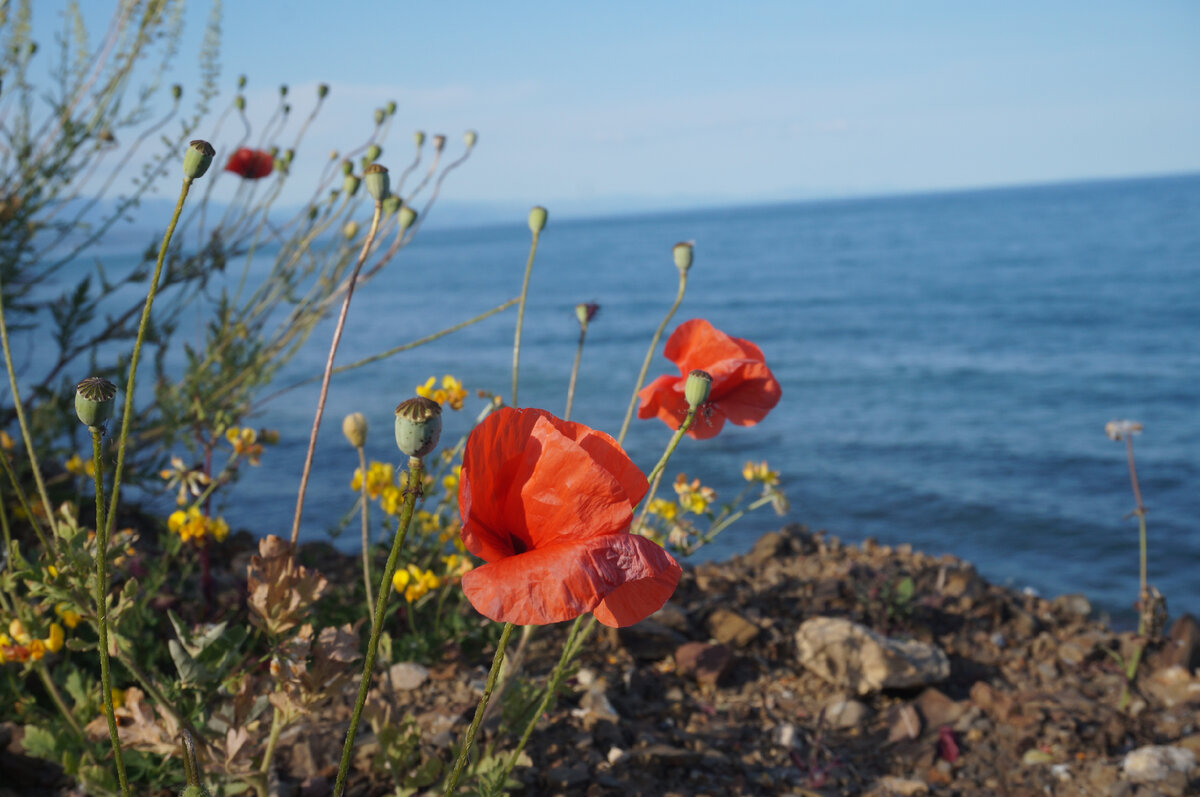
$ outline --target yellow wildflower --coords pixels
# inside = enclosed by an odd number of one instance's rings
[[[7,451],[11,450],[16,446],[11,436],[6,432],[0,430],[0,449]]]
[[[41,660],[44,656],[47,649],[45,643],[41,640],[33,640],[28,644],[30,658],[35,661]]]
[[[177,505],[184,505],[187,501],[187,496],[199,497],[210,480],[199,466],[191,467],[185,466],[183,460],[178,457],[171,457],[170,462],[170,467],[160,471],[160,477],[166,481],[169,488],[178,486],[176,501]]]
[[[14,619],[9,623],[8,633],[17,644],[23,645],[29,643],[31,639],[24,625],[20,619]]]
[[[680,473],[677,477],[673,486],[679,498],[679,504],[685,511],[697,514],[703,514],[709,505],[716,499],[716,493],[712,488],[701,486],[699,479],[695,479],[688,483],[685,474]]]
[[[51,577],[51,579],[57,579],[59,572],[57,568],[53,565],[49,565],[47,568],[47,571]]]
[[[428,535],[437,532],[440,528],[440,521],[437,515],[425,510],[418,510],[416,514],[416,519],[420,533]]]
[[[390,484],[383,488],[380,499],[380,505],[383,511],[390,515],[397,516],[401,513],[404,502],[404,493],[399,487]]]
[[[69,474],[76,476],[83,476],[94,477],[95,471],[94,462],[92,459],[84,460],[76,453],[71,456],[64,465]]]
[[[60,602],[55,607],[55,613],[62,619],[63,623],[69,629],[73,629],[79,624],[81,617],[78,613],[70,609],[66,602]]]
[[[371,462],[367,469],[366,478],[366,488],[369,499],[378,500],[386,487],[394,484],[394,466],[387,463]],[[355,470],[350,487],[356,492],[362,490],[363,476],[360,468]]]
[[[779,484],[778,473],[769,469],[768,463],[764,460],[756,464],[751,461],[747,461],[742,472],[744,479],[749,482],[759,482],[769,486],[775,486]]]
[[[445,568],[446,576],[453,579],[460,578],[473,569],[473,565],[467,557],[459,554],[450,554],[441,558]]]
[[[442,377],[440,388],[435,388],[436,377],[432,376],[422,385],[416,387],[416,393],[420,396],[434,400],[443,405],[449,405],[452,410],[461,410],[468,393],[457,379],[451,375],[447,374]]]
[[[257,466],[263,450],[262,445],[257,442],[258,436],[255,430],[247,427],[240,428],[232,427],[224,433],[227,440],[233,448],[236,455],[246,457],[252,465]]]
[[[668,521],[674,520],[677,515],[678,508],[675,503],[662,499],[656,498],[649,503],[648,510],[650,513],[661,517]]]
[[[126,691],[118,688],[111,688],[111,698],[114,709],[123,707],[125,705],[126,695]]]
[[[207,536],[210,536],[218,542],[223,542],[229,535],[229,526],[223,518],[211,518],[204,516],[197,507],[192,507],[187,510],[177,510],[168,517],[168,530],[179,535],[184,542],[194,539],[199,542]]]
[[[46,649],[52,653],[56,653],[63,647],[64,641],[64,632],[62,627],[57,623],[51,623],[48,637],[44,640]]]
[[[450,473],[443,477],[442,483],[448,496],[456,494],[458,488],[459,480],[461,473],[461,465],[457,465],[452,468]]]
[[[397,592],[403,592],[406,601],[410,603],[415,601],[429,592],[429,591],[441,587],[441,579],[430,570],[423,570],[410,563],[405,570],[396,572],[393,578],[393,585]]]
[[[206,531],[218,542],[222,542],[228,537],[229,529],[227,522],[221,517],[208,520]]]

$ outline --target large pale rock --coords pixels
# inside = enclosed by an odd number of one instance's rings
[[[1193,752],[1182,747],[1150,745],[1135,749],[1127,754],[1123,760],[1122,766],[1126,776],[1131,779],[1146,782],[1165,780],[1175,771],[1187,775],[1196,764],[1196,758]]]
[[[795,634],[799,662],[814,673],[837,686],[862,694],[886,688],[911,688],[944,681],[950,674],[949,661],[945,654],[935,646],[913,640],[897,640],[888,638],[862,625],[838,618],[816,617],[804,622]]]

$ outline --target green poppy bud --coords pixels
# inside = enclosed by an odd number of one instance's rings
[[[353,171],[353,163],[348,159],[344,159],[341,163],[341,167],[343,175],[351,175]]]
[[[472,130],[468,130],[464,135],[464,141],[468,150],[474,147],[477,141],[478,136],[476,131]]]
[[[398,405],[395,411],[395,434],[398,447],[407,456],[420,458],[430,453],[436,446],[439,439],[442,425],[441,415],[442,411],[441,405],[431,399],[423,397],[416,397],[405,401]]]
[[[293,107],[289,104],[284,104],[282,109],[284,116],[287,116],[290,112]]]
[[[536,206],[531,209],[528,218],[528,223],[529,227],[534,234],[539,234],[546,226],[548,215],[547,209],[541,206]]]
[[[179,84],[173,84],[171,88],[171,92],[173,100],[179,100],[182,95],[182,86]]]
[[[197,139],[190,142],[183,158],[183,172],[186,178],[193,180],[202,177],[211,165],[216,152],[211,144],[206,141]]]
[[[368,194],[377,202],[381,202],[390,192],[388,169],[379,163],[372,163],[364,170],[364,179]]]
[[[317,86],[317,95],[319,100],[323,100],[328,94],[330,90],[328,84],[322,83]]]
[[[395,114],[397,110],[397,103],[394,101],[390,101],[386,104],[385,109],[387,115],[391,116]]]
[[[282,159],[286,164],[290,164],[294,158],[295,154],[295,149],[290,148],[286,150],[285,149]]]
[[[395,214],[401,209],[402,201],[400,197],[394,194],[390,194],[383,199],[382,206],[382,216],[389,217]]]
[[[344,237],[348,240],[352,240],[356,237],[359,230],[359,225],[357,221],[350,220],[344,225],[342,230]]]
[[[595,316],[599,309],[599,305],[595,303],[582,303],[575,306],[575,313],[582,330],[586,330],[588,324]]]
[[[696,408],[707,400],[711,391],[712,377],[708,372],[698,369],[690,371],[686,380],[684,394],[690,410]]]
[[[373,144],[367,148],[365,157],[368,162],[375,162],[382,155],[382,150],[380,146]]]
[[[279,89],[281,97],[286,97],[288,93],[288,87],[286,84],[282,84]]]
[[[345,416],[342,423],[342,432],[354,448],[362,448],[365,444],[368,427],[365,417],[360,413],[353,413]]]
[[[693,259],[693,242],[679,242],[673,248],[673,256],[675,264],[681,272],[686,273],[692,265]]]
[[[317,219],[319,212],[317,206],[310,206],[308,210],[308,217],[309,221],[314,221]]]
[[[247,84],[247,80],[246,75],[242,74],[243,75],[239,75],[237,83],[237,89],[240,90],[244,88]]]
[[[446,140],[445,135],[438,134],[433,137],[433,144],[436,152],[440,153],[444,148]]]
[[[234,103],[235,108],[239,111],[244,111],[246,106],[246,102],[245,97],[241,95],[237,95],[235,98]]]
[[[374,112],[374,120],[376,125],[382,125],[386,117],[385,111],[381,108],[377,108]]]
[[[273,146],[268,149],[269,155],[273,158],[277,157],[279,153],[279,146]]]
[[[423,145],[425,141],[425,133],[422,131],[416,131],[414,134],[414,139],[417,150],[424,146]]]
[[[403,205],[399,212],[399,222],[402,233],[406,231],[416,222],[418,216],[417,212],[408,205]]]
[[[77,415],[82,423],[90,428],[102,427],[112,415],[115,403],[116,385],[100,377],[89,377],[76,385],[75,404]]]
[[[355,196],[360,186],[361,182],[360,178],[352,174],[348,174],[344,179],[343,184],[343,192],[349,197]]]

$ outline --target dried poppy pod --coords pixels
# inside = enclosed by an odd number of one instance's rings
[[[541,206],[536,206],[531,209],[528,218],[528,223],[529,227],[534,234],[538,234],[545,228],[548,217],[548,213],[547,209]]]
[[[192,180],[202,177],[211,165],[215,156],[215,150],[209,142],[197,139],[190,142],[185,152],[183,160],[183,172],[186,178]]]
[[[363,413],[353,413],[345,416],[342,425],[342,432],[354,448],[362,448],[365,444],[368,428],[367,422]]]
[[[468,130],[464,135],[464,142],[467,149],[473,148],[477,142],[478,136],[477,132],[473,130]]]
[[[695,409],[704,403],[710,395],[713,379],[711,375],[704,370],[696,369],[689,373],[685,383],[684,395],[690,409]]]
[[[431,399],[419,396],[405,401],[398,405],[395,411],[395,435],[397,444],[400,451],[410,457],[420,458],[430,453],[437,446],[442,426],[441,405]]]
[[[389,195],[390,189],[388,169],[379,163],[371,163],[364,171],[364,179],[368,193],[376,202],[380,202]]]
[[[673,256],[675,264],[682,273],[686,273],[691,268],[693,260],[693,242],[679,242],[673,248]]]
[[[443,151],[446,141],[446,135],[438,134],[433,137],[433,143],[435,151],[439,153]]]
[[[76,385],[75,406],[77,415],[82,423],[91,428],[102,427],[112,415],[115,401],[116,385],[100,377],[89,377]]]

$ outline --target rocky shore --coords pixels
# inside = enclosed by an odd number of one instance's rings
[[[660,612],[633,628],[593,634],[568,689],[534,732],[514,795],[879,795],[1180,795],[1200,793],[1200,629],[1190,615],[1177,618],[1159,640],[1147,641],[1130,632],[1114,632],[1093,617],[1087,598],[1073,594],[1048,600],[988,584],[966,561],[875,544],[845,545],[832,537],[795,525],[763,536],[748,553],[726,562],[687,566],[677,593]],[[475,708],[489,655],[469,662],[452,655],[435,664],[396,663],[372,696],[371,711],[395,725],[411,716],[412,742],[398,759],[395,744],[366,731],[361,737],[349,795],[396,794],[388,768],[408,767],[418,783],[421,767],[448,756]],[[274,793],[290,797],[328,794],[348,714],[348,698],[318,719],[330,732],[284,732]],[[559,655],[564,627],[551,627],[536,634],[525,658],[526,683],[538,686]],[[498,714],[483,729],[480,749],[511,750],[513,737],[496,733]],[[20,728],[5,728],[7,750],[0,755],[0,771],[20,763]],[[354,578],[356,559],[345,558],[346,577]],[[0,782],[0,794],[29,793]]]

